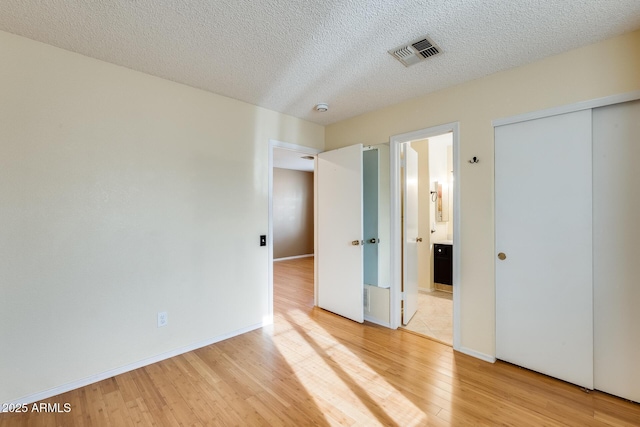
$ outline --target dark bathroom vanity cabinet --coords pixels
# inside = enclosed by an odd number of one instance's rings
[[[440,284],[452,286],[453,284],[452,277],[453,273],[452,262],[452,244],[436,243],[434,246],[434,282]]]

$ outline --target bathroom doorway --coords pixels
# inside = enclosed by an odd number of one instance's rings
[[[397,304],[400,314],[397,325],[406,330],[452,346],[456,349],[459,299],[459,248],[456,244],[459,220],[458,204],[459,196],[456,191],[458,135],[456,123],[445,125],[392,137],[392,146],[397,162],[394,174],[397,178],[397,197],[398,223],[396,230],[399,242],[403,242],[398,249],[400,261],[395,260],[401,285]],[[405,226],[405,220],[412,216],[407,210],[407,187],[405,181],[406,152],[417,154],[418,161],[417,186],[417,213],[418,221],[417,230]],[[414,314],[411,302],[405,302],[414,287],[410,282],[412,276],[417,278],[417,307]],[[412,257],[407,250],[412,240],[416,242],[417,255],[412,263]],[[408,317],[405,310],[408,306],[410,310]]]
[[[407,143],[418,153],[418,232],[420,242],[418,246],[418,309],[404,328],[447,344],[453,345],[453,280],[452,255],[454,229],[453,224],[453,142],[452,131],[443,134]]]

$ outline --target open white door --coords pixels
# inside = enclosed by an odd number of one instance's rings
[[[495,185],[496,269],[496,356],[500,359],[588,388],[593,389],[593,302],[592,259],[592,191],[591,110],[577,112],[496,127],[495,132]]]
[[[361,323],[364,321],[363,249],[363,208],[362,167],[363,161],[362,144],[338,149],[318,154],[317,173],[317,209],[318,245],[317,302],[319,307]]]
[[[403,325],[407,325],[416,312],[418,307],[418,235],[419,231],[418,226],[418,155],[416,151],[410,147],[408,143],[404,145],[404,160],[405,165],[403,174],[404,188],[403,208],[404,214],[403,229],[403,308],[402,321]]]

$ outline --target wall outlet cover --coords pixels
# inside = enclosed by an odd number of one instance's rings
[[[167,312],[158,312],[157,319],[157,323],[158,327],[163,327],[167,325],[168,323],[168,316]]]

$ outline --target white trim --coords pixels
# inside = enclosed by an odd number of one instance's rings
[[[621,94],[612,95],[604,97],[551,108],[498,119],[492,121],[492,126],[495,127],[522,122],[532,120],[568,113],[589,109],[597,108],[609,105],[632,101],[640,99],[640,90]]]
[[[461,324],[461,291],[460,287],[461,269],[461,201],[461,184],[460,173],[461,169],[460,154],[460,136],[459,123],[455,122],[452,127],[453,147],[453,167],[454,169],[453,178],[454,195],[453,206],[453,275],[452,279],[453,285],[453,348],[457,349],[461,348],[461,334],[460,330]]]
[[[280,148],[315,156],[323,150],[300,145],[269,139],[268,145],[268,233],[267,237],[268,255],[268,315],[273,317],[273,264],[274,260],[273,255],[273,160],[273,148]],[[317,247],[315,247],[317,240],[317,232],[316,228],[317,218],[315,218],[315,207],[314,210],[314,252],[317,253]],[[314,206],[316,206],[316,174],[314,173]],[[317,271],[317,256],[314,259],[314,271]],[[314,161],[314,171],[317,169],[317,157]]]
[[[304,255],[293,256],[287,257],[283,257],[275,259],[274,257],[273,261],[276,262],[290,260],[304,258],[312,257],[315,255],[313,254],[306,254]]]
[[[277,147],[278,148],[285,149],[297,152],[316,156],[315,155],[323,151],[322,150],[309,147],[301,145],[284,142],[276,140],[270,139],[269,142],[271,148]]]
[[[318,169],[318,157],[316,156],[314,160],[314,211],[314,254],[318,254],[314,258],[314,285],[314,306],[318,306],[318,291],[317,287],[318,281],[318,263],[320,254],[318,248],[318,203],[317,199],[318,191],[318,175],[319,174],[315,173]]]
[[[425,139],[452,131],[453,147],[454,181],[455,185],[453,217],[454,226],[453,247],[453,347],[457,351],[461,348],[460,329],[461,308],[460,275],[460,256],[461,252],[460,239],[461,232],[460,211],[461,182],[460,177],[460,135],[459,122],[454,122],[402,134],[390,136],[390,144],[391,164],[390,170],[391,196],[391,272],[390,307],[390,328],[397,329],[401,323],[400,303],[401,297],[401,242],[402,238],[401,223],[401,212],[400,208],[401,200],[400,177],[400,152],[401,144],[416,140]]]
[[[251,331],[268,325],[269,321],[266,318],[263,322],[256,324],[227,333],[219,335],[213,338],[192,344],[179,348],[120,367],[74,381],[43,391],[30,395],[19,398],[13,401],[3,403],[3,405],[14,405],[29,404],[43,400],[76,389],[137,369],[198,349]]]
[[[391,241],[390,256],[391,269],[390,270],[391,279],[390,288],[390,328],[395,329],[401,325],[401,316],[400,303],[402,299],[401,294],[402,268],[402,259],[401,255],[402,251],[401,242],[402,238],[401,219],[401,182],[400,178],[401,164],[401,143],[392,136],[390,139],[390,203],[391,211],[390,216],[391,226],[390,237]]]
[[[461,347],[457,349],[454,349],[459,352],[478,359],[491,363],[495,363],[497,359],[493,356],[483,353],[464,347]]]
[[[372,323],[385,327],[390,328],[390,326],[389,322],[385,322],[375,319],[375,318],[364,315],[364,320],[368,322]]]

